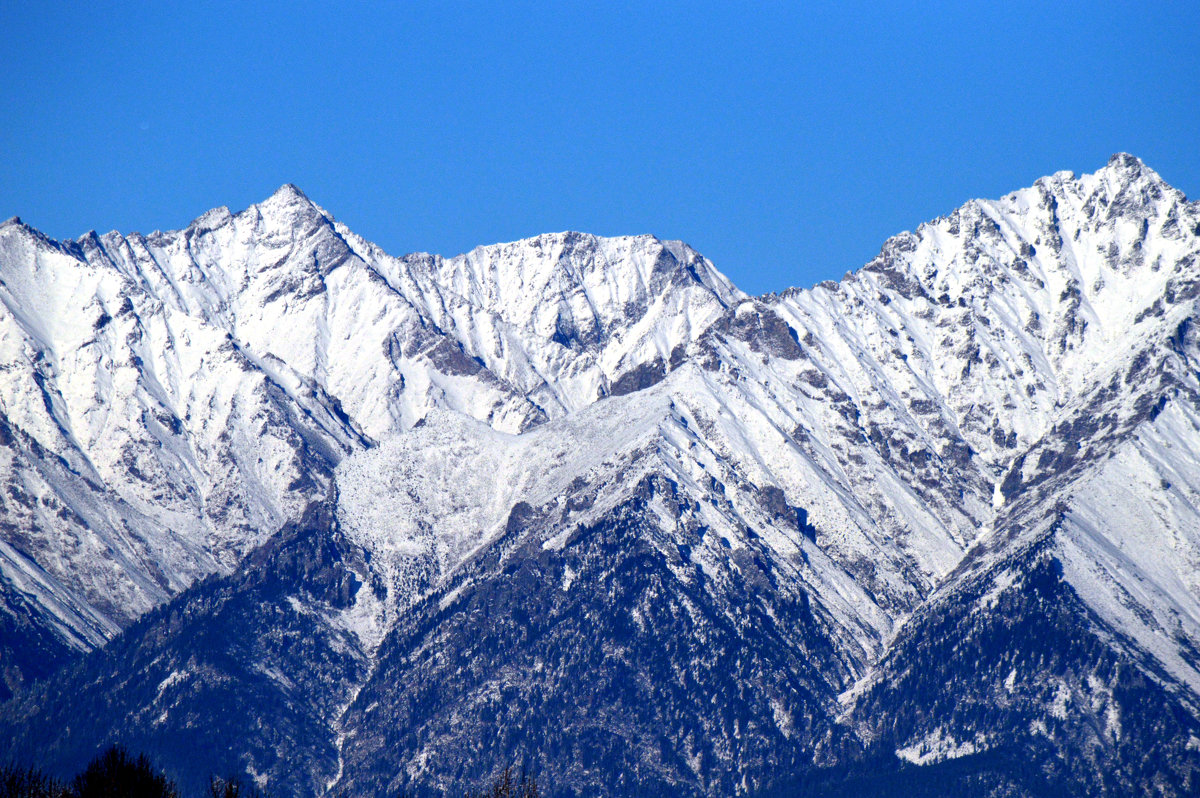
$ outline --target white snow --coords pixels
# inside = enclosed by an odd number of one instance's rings
[[[970,755],[987,749],[987,739],[981,735],[971,740],[959,741],[940,728],[920,740],[895,751],[896,756],[917,765],[926,765]]]
[[[387,596],[360,589],[353,606],[326,618],[370,654],[406,605],[439,586],[480,548],[504,536],[516,506],[554,520],[541,548],[567,548],[577,530],[629,499],[645,480],[669,479],[694,510],[652,496],[648,518],[664,551],[705,528],[678,578],[693,579],[692,563],[714,579],[755,541],[836,626],[852,681],[869,685],[871,665],[900,625],[979,549],[967,572],[998,566],[984,604],[1019,584],[1003,564],[1009,552],[1053,528],[1065,578],[1102,619],[1153,656],[1177,679],[1200,691],[1200,674],[1180,654],[1176,639],[1200,642],[1200,424],[1194,407],[1198,352],[1185,324],[1196,317],[1200,210],[1138,162],[1120,157],[1093,175],[1057,174],[997,201],[976,201],[888,242],[878,259],[839,283],[750,300],[700,255],[679,242],[561,233],[486,247],[455,257],[384,254],[289,186],[238,215],[217,208],[181,231],[52,242],[15,221],[0,225],[0,419],[15,431],[0,453],[3,519],[13,527],[0,545],[0,578],[36,604],[71,644],[86,649],[201,576],[225,569],[336,484],[340,528],[367,551]],[[660,383],[624,397],[603,398],[635,369],[670,371]],[[911,757],[956,755],[979,741],[923,740]],[[1096,430],[1065,437],[1061,424],[1102,419]],[[1161,394],[1169,401],[1152,421],[1139,400]]]

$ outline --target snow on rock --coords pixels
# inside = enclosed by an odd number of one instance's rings
[[[522,431],[611,392],[642,387],[678,364],[670,358],[741,295],[705,260],[682,244],[645,237],[611,240],[569,233],[479,249],[459,258],[389,257],[345,229],[295,187],[287,184],[266,201],[234,215],[223,207],[204,214],[184,230],[131,235],[90,233],[75,241],[54,242],[13,218],[0,227],[0,458],[7,493],[0,570],[6,583],[44,608],[50,624],[79,646],[90,647],[201,576],[226,569],[327,490],[332,470],[342,458],[417,424],[437,408],[448,408],[507,432]]]
[[[336,483],[339,522],[349,537],[372,553],[388,597],[348,609],[338,623],[376,645],[392,617],[505,533],[518,507],[550,517],[539,546],[561,549],[577,525],[621,501],[646,480],[664,480],[695,500],[694,518],[653,502],[666,537],[685,527],[708,530],[692,559],[710,576],[753,539],[807,586],[844,637],[852,679],[868,679],[872,661],[915,609],[968,573],[981,573],[1038,535],[1055,534],[1067,578],[1094,610],[1195,689],[1200,677],[1171,640],[1200,641],[1195,496],[1196,301],[1200,293],[1200,210],[1138,160],[1121,154],[1094,175],[1058,173],[996,201],[979,200],[887,242],[877,258],[841,282],[749,299],[690,247],[645,236],[607,239],[571,232],[483,247],[453,258],[418,253],[396,258],[360,238],[290,184],[246,211],[212,210],[184,230],[51,241],[15,219],[0,225],[0,473],[5,493],[0,573],[77,647],[89,648],[202,575],[225,569]]]

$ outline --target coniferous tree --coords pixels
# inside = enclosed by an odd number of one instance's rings
[[[149,759],[143,754],[134,757],[121,746],[113,746],[95,759],[74,779],[71,790],[72,798],[180,798],[177,788],[172,782],[154,768]]]
[[[63,798],[67,788],[63,784],[32,767],[20,767],[13,765],[0,766],[0,798]]]

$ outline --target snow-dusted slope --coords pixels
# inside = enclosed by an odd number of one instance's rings
[[[811,333],[820,344],[817,351],[849,387],[878,385],[910,398],[932,400],[950,411],[953,424],[991,467],[1002,470],[1016,451],[1026,448],[1048,431],[1064,405],[1104,384],[1113,372],[1189,314],[1200,266],[1197,260],[1197,207],[1134,157],[1119,154],[1099,173],[1078,177],[1062,172],[997,201],[972,201],[949,215],[889,240],[878,258],[840,284],[824,283],[810,291],[789,291],[776,304],[803,336]]]
[[[983,488],[993,482],[992,512],[977,513],[985,545],[991,530],[1029,530],[1070,503],[1081,532],[1075,535],[1068,578],[1098,610],[1116,600],[1091,590],[1086,574],[1113,570],[1111,550],[1129,548],[1133,560],[1153,559],[1153,569],[1132,568],[1136,581],[1151,583],[1122,602],[1135,605],[1116,628],[1147,643],[1134,618],[1142,611],[1171,622],[1161,631],[1189,646],[1200,640],[1200,616],[1195,611],[1195,541],[1200,525],[1183,496],[1187,478],[1168,491],[1172,473],[1188,474],[1187,459],[1200,445],[1187,408],[1197,395],[1195,327],[1200,293],[1200,210],[1136,159],[1120,154],[1098,173],[1077,178],[1063,172],[996,202],[972,202],[954,213],[889,242],[880,257],[840,285],[789,294],[778,301],[779,312],[819,342],[814,354],[849,392],[868,397],[864,423],[869,438],[881,415],[908,415],[944,442],[950,429],[970,449]],[[1157,430],[1163,407],[1175,407],[1172,431]],[[1194,670],[1185,680],[1196,690],[1200,685]],[[882,449],[896,446],[885,434]]]
[[[12,221],[0,229],[0,346],[3,350],[4,377],[0,382],[0,410],[6,426],[6,573],[21,571],[33,578],[58,582],[61,604],[81,607],[82,616],[99,615],[100,637],[84,635],[92,644],[203,574],[229,566],[304,504],[303,492],[327,481],[331,466],[360,439],[337,419],[305,413],[277,380],[220,329],[161,300],[145,283],[108,265],[83,260],[89,241],[67,247],[48,240]]]
[[[574,232],[546,235],[523,241],[480,248],[451,260],[423,254],[393,259],[339,226],[347,241],[404,296],[413,298],[427,318],[458,342],[466,352],[534,402],[552,418],[573,411],[611,393],[624,393],[651,384],[679,363],[683,347],[699,336],[730,304],[744,296],[702,256],[680,242],[664,242],[649,236],[604,239]]]
[[[440,764],[471,749],[466,733],[496,716],[500,693],[537,714],[543,693],[577,689],[545,662],[589,662],[638,686],[657,668],[699,691],[667,692],[674,759],[638,746],[663,721],[622,685],[587,701],[634,701],[630,719],[599,720],[606,753],[670,790],[747,791],[782,767],[836,759],[846,736],[892,740],[902,756],[926,765],[998,746],[987,710],[937,715],[937,706],[1005,706],[1028,733],[1061,746],[1132,745],[1131,763],[1156,734],[1142,730],[1118,741],[1108,720],[1131,708],[1129,667],[1164,687],[1150,716],[1181,733],[1200,724],[1200,514],[1196,514],[1200,342],[1200,209],[1132,156],[1117,155],[1095,175],[1057,174],[997,201],[976,201],[886,243],[878,258],[841,282],[748,299],[686,245],[646,237],[605,239],[566,232],[458,255],[391,257],[353,234],[291,186],[244,212],[212,211],[181,232],[52,243],[15,221],[0,229],[2,463],[7,495],[0,559],[8,618],[35,617],[72,646],[87,648],[199,576],[222,569],[312,503],[335,502],[329,534],[355,558],[351,585],[310,601],[305,585],[286,585],[288,612],[299,613],[354,662],[309,731],[322,748],[306,781],[366,791],[447,782]],[[690,659],[608,670],[631,640],[653,653],[681,634]],[[512,633],[536,648],[537,663],[524,662],[478,620],[494,610],[530,623]],[[1041,611],[1070,642],[1049,665],[1024,628]],[[495,671],[462,669],[437,652],[486,640]],[[904,684],[941,698],[914,714],[891,688]],[[1160,758],[1174,774],[1191,755],[1186,739]],[[531,616],[506,581],[527,573]],[[595,771],[557,772],[580,788],[597,785]],[[241,577],[213,585],[202,603],[239,588]],[[752,700],[726,691],[729,678],[761,690]],[[1122,765],[1120,788],[1151,777]],[[723,720],[709,719],[692,701],[720,706]],[[534,755],[522,740],[494,755]],[[169,658],[186,662],[188,641],[178,639]],[[734,659],[703,655],[708,640]],[[438,684],[461,703],[442,707]]]
[[[812,538],[815,532],[803,507],[789,504],[774,475],[749,451],[784,445],[769,423],[711,374],[689,363],[650,389],[600,403],[518,436],[496,432],[458,414],[438,412],[413,431],[346,460],[337,471],[338,519],[346,537],[371,552],[390,589],[390,616],[436,589],[472,556],[506,534],[514,506],[528,506],[539,517],[537,545],[547,550],[561,549],[576,531],[598,521],[635,493],[647,479],[662,478],[693,502],[696,510],[681,518],[665,506],[656,507],[666,546],[688,545],[693,561],[680,563],[679,579],[690,580],[690,569],[697,564],[706,574],[716,574],[728,557],[762,549],[796,581],[793,589],[809,592],[840,626],[843,645],[854,662],[867,662],[890,625],[889,617],[848,573],[833,563]],[[838,500],[798,451],[791,463],[774,468],[812,477],[809,495],[831,505]]]
[[[718,484],[738,522],[772,541],[771,524],[753,521],[763,491],[777,491],[785,505],[801,509],[830,579],[852,576],[860,615],[846,624],[873,630],[857,642],[865,661],[890,628],[950,577],[974,548],[1005,544],[1016,529],[1032,530],[1074,496],[1118,502],[1117,482],[1173,487],[1162,510],[1142,518],[1154,501],[1121,502],[1128,515],[1091,511],[1107,538],[1142,537],[1159,543],[1131,546],[1154,562],[1155,579],[1138,606],[1171,621],[1168,635],[1200,642],[1200,614],[1195,613],[1197,519],[1189,515],[1186,489],[1187,464],[1151,467],[1144,435],[1163,441],[1156,458],[1172,462],[1200,445],[1194,433],[1144,430],[1171,393],[1194,394],[1195,344],[1180,337],[1196,314],[1200,269],[1197,207],[1137,160],[1122,154],[1093,176],[1056,175],[998,201],[978,201],[888,242],[879,258],[841,283],[735,303],[680,358],[690,364],[632,401],[610,401],[502,445],[503,457],[483,440],[511,440],[456,429],[433,442],[423,430],[348,461],[340,478],[360,487],[344,493],[343,508],[362,496],[375,507],[346,528],[375,530],[369,550],[425,538],[424,547],[459,553],[439,558],[435,573],[444,573],[499,530],[527,484],[560,498],[573,478],[619,491],[638,481],[627,473],[597,469],[588,453],[598,441],[612,448],[610,465],[652,444],[629,438],[644,428],[664,437],[651,448],[673,452],[671,477],[704,493]],[[1104,477],[1117,456],[1136,461],[1146,473]],[[794,556],[795,541],[779,541],[779,557]],[[460,510],[469,534],[452,531]],[[1091,488],[1101,478],[1114,482],[1109,490]]]
[[[76,241],[55,243],[13,218],[0,227],[0,413],[5,422],[3,547],[0,562],[6,594],[30,599],[56,634],[75,647],[91,647],[200,576],[226,568],[327,489],[330,470],[343,456],[410,427],[435,408],[445,407],[514,433],[609,393],[632,389],[662,377],[671,354],[699,334],[738,293],[708,263],[683,245],[648,238],[606,239],[568,234],[479,249],[460,258],[390,257],[355,237],[290,185],[238,215],[217,208],[183,230],[149,235],[89,234]]]

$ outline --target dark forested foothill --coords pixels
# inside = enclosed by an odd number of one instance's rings
[[[0,767],[0,798],[192,798],[184,793],[143,754],[133,755],[121,746],[113,746],[96,757],[70,781],[58,780],[35,767],[10,764]],[[541,798],[537,780],[524,773],[518,778],[509,767],[489,785],[478,791],[465,790],[456,793],[464,798]],[[208,790],[195,798],[274,798],[243,777],[239,776],[219,777],[214,775],[209,777]]]
[[[181,798],[178,788],[143,755],[134,756],[120,746],[114,746],[97,756],[69,782],[60,781],[31,766],[8,765],[0,769],[0,798]]]

